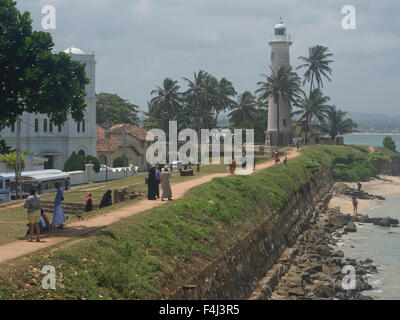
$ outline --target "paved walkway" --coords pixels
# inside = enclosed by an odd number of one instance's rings
[[[106,227],[106,226],[125,218],[146,210],[161,206],[169,201],[163,202],[161,200],[151,201],[145,199],[131,205],[113,210],[105,214],[91,217],[86,220],[73,222],[67,225],[61,230],[53,230],[41,238],[42,242],[30,242],[26,240],[17,240],[0,245],[0,264],[20,257],[59,243],[77,236],[88,234]],[[225,177],[231,175],[227,173],[217,173],[193,179],[172,185],[173,197],[176,200],[182,198],[187,191],[197,186],[208,182],[217,177]],[[274,160],[257,165],[255,172],[265,169],[274,165]],[[288,151],[288,159],[293,159],[301,154],[295,150]],[[246,173],[251,174],[252,170]]]

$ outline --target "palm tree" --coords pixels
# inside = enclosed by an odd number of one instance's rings
[[[151,95],[157,95],[150,101],[159,106],[161,109],[166,111],[170,121],[174,118],[175,113],[181,106],[182,101],[181,94],[179,91],[180,88],[177,81],[175,81],[167,77],[163,82],[163,87],[157,86],[156,89],[151,92]]]
[[[349,118],[345,119],[347,112],[342,111],[337,109],[336,109],[335,105],[328,110],[326,120],[322,121],[320,127],[322,133],[328,134],[331,138],[333,143],[338,134],[346,134],[354,132],[357,127],[357,124],[353,122],[353,120]]]
[[[195,121],[198,133],[200,133],[200,128],[209,128],[215,123],[214,111],[218,109],[219,96],[218,95],[218,81],[216,78],[204,71],[199,71],[198,74],[194,73],[194,82],[184,77],[183,79],[188,82],[188,89],[185,93],[186,103],[195,109]]]
[[[229,113],[229,117],[231,122],[236,126],[241,128],[245,128],[250,125],[254,129],[254,125],[256,110],[256,98],[250,91],[246,91],[238,97],[238,103],[234,107],[233,111]]]
[[[330,53],[327,47],[316,45],[309,48],[309,57],[300,56],[299,59],[305,63],[295,69],[306,68],[304,75],[303,86],[306,82],[310,82],[310,92],[315,88],[314,81],[318,88],[323,88],[323,76],[330,81],[332,80],[328,76],[332,74],[332,70],[328,65],[334,61],[328,59],[334,54]]]
[[[306,128],[305,133],[305,140],[307,145],[308,137],[307,139],[309,129],[311,126],[313,119],[317,119],[320,123],[325,119],[330,108],[331,107],[327,104],[330,100],[330,97],[325,96],[319,88],[317,88],[312,90],[308,96],[303,92],[303,96],[300,100],[296,102],[296,107],[300,109],[294,112],[293,111],[293,115],[300,115],[299,121],[305,124],[302,129]]]
[[[218,120],[218,116],[220,112],[227,110],[227,109],[230,110],[234,107],[236,103],[229,97],[234,97],[238,94],[237,93],[234,88],[232,82],[231,82],[224,77],[219,81],[217,90],[218,102],[215,109],[216,115],[216,121]]]
[[[271,76],[261,75],[268,80],[264,82],[258,82],[259,87],[256,91],[261,101],[267,101],[268,97],[272,97],[277,106],[277,122],[278,144],[280,144],[280,118],[279,114],[280,108],[280,99],[286,99],[289,103],[293,103],[296,99],[300,97],[301,87],[301,80],[295,71],[294,72],[290,66],[288,67],[282,66],[275,72],[271,66]]]

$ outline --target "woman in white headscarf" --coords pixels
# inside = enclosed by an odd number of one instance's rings
[[[172,200],[172,192],[170,182],[170,174],[167,167],[165,167],[163,172],[160,175],[160,181],[162,189],[162,196],[161,200],[164,201],[164,198],[168,198],[168,200]]]

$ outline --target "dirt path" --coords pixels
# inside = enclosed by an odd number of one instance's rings
[[[18,204],[12,205],[1,208],[0,207],[0,211],[2,211],[14,208],[20,207],[24,205],[24,203],[20,203]]]
[[[166,203],[159,200],[154,201],[150,201],[146,199],[125,207],[117,209],[101,215],[95,216],[86,220],[73,222],[69,224],[63,230],[55,230],[41,238],[43,242],[33,242],[31,243],[26,240],[17,240],[0,245],[0,264],[10,260],[18,258],[69,239],[76,236],[88,234],[106,227],[106,226],[125,218],[146,210],[160,206]],[[209,182],[213,179],[219,177],[225,177],[230,175],[227,173],[216,173],[172,185],[173,195],[174,200],[182,198],[187,191],[201,184]],[[265,169],[274,165],[274,160],[257,165],[255,172]],[[290,150],[287,156],[289,160],[297,157],[301,154],[295,150]],[[253,170],[247,172],[247,174],[252,174]]]

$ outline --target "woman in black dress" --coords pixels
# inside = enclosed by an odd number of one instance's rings
[[[149,172],[147,183],[148,185],[148,200],[156,200],[157,190],[157,184],[158,182],[156,176],[156,171],[155,167],[152,167]]]

